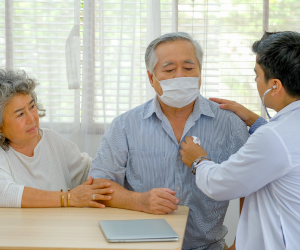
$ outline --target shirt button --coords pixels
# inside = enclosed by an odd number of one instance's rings
[[[180,156],[176,157],[179,159],[177,160],[181,160],[181,157]]]
[[[180,187],[178,187],[177,190],[180,191]]]

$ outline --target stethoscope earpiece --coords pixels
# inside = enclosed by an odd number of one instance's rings
[[[274,86],[266,91],[265,92],[262,99],[262,103],[267,115],[269,118],[270,120],[271,118],[268,112],[264,102],[264,99],[267,93],[273,89],[277,89],[277,86],[276,85],[272,85]]]

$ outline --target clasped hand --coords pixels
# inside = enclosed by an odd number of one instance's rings
[[[109,183],[102,183],[104,182],[93,184],[93,180],[91,176],[89,176],[88,180],[84,183],[71,190],[71,206],[80,207],[85,207],[87,206],[100,208],[104,208],[106,206],[105,205],[98,202],[101,200],[111,200],[111,196],[109,194],[113,194],[113,190],[109,188],[111,184]]]

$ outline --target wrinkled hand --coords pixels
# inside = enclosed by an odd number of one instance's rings
[[[249,110],[242,105],[233,101],[228,100],[224,99],[216,98],[209,98],[209,100],[213,101],[219,104],[221,109],[230,110],[232,111],[238,116],[245,122],[247,126],[251,127],[255,121],[259,118],[259,116],[253,112]]]
[[[176,192],[168,188],[154,188],[147,192],[143,193],[142,194],[140,200],[144,212],[154,214],[165,214],[173,212],[173,211],[178,209],[177,205],[179,202],[178,198],[175,197]]]
[[[180,154],[182,155],[182,161],[186,166],[191,167],[192,163],[197,159],[200,157],[205,156],[207,156],[207,154],[205,150],[199,145],[194,143],[192,137],[186,137],[185,142],[182,142],[181,144],[182,150],[180,150]]]
[[[84,183],[83,184],[78,186],[70,191],[71,197],[71,206],[78,207],[84,207],[88,206],[93,207],[103,208],[106,206],[96,201],[103,200],[110,200],[111,196],[108,195],[114,192],[113,191],[113,190],[108,187],[110,187],[110,183],[101,183],[93,184],[93,180],[91,176],[89,176],[88,180]],[[95,200],[93,200],[93,194],[95,194]]]

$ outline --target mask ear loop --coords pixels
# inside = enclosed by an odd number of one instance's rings
[[[154,77],[156,81],[160,83],[155,76],[153,72],[153,77]]]
[[[155,76],[153,72],[153,76],[158,83],[160,83],[160,82]],[[156,94],[161,97],[164,95],[162,94],[163,95],[159,95],[157,92]]]

